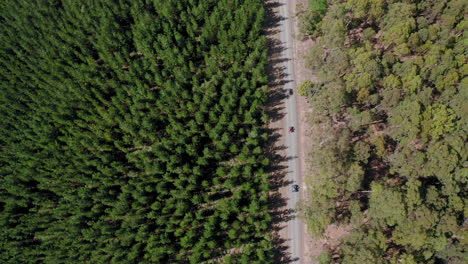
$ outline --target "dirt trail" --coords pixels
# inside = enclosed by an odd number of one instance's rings
[[[269,40],[269,65],[268,70],[269,76],[270,96],[269,111],[271,120],[269,126],[271,138],[273,162],[275,165],[271,172],[272,178],[272,201],[277,206],[272,213],[274,217],[275,242],[278,246],[278,255],[275,263],[289,263],[293,262],[304,263],[310,263],[310,246],[322,249],[312,242],[309,236],[304,235],[306,228],[303,223],[293,222],[294,216],[293,208],[289,186],[294,178],[291,174],[291,170],[296,170],[299,175],[297,180],[301,187],[301,194],[306,193],[304,178],[306,171],[305,160],[307,156],[305,150],[309,149],[306,138],[308,129],[307,115],[309,107],[304,99],[295,93],[293,98],[287,98],[284,89],[288,87],[292,88],[306,79],[310,79],[311,75],[306,68],[303,56],[310,41],[305,42],[294,40],[297,24],[295,17],[295,1],[266,0],[267,13],[266,34]],[[291,117],[286,117],[286,107],[291,112],[287,114],[297,116],[297,121],[294,125],[298,129],[294,136],[299,138],[296,142],[291,141],[291,136],[285,131],[286,123],[291,121]],[[294,149],[297,149],[296,157],[288,157],[291,153],[290,144],[295,144]],[[285,16],[289,17],[291,25],[290,29],[286,29]],[[299,159],[298,165],[291,167],[291,158]],[[292,50],[290,56],[286,50],[288,45]],[[291,253],[295,249],[295,259],[291,259]],[[299,228],[300,232],[290,233],[292,227],[296,232]],[[295,76],[287,76],[292,72]],[[290,68],[295,67],[295,71]],[[299,223],[300,227],[296,227]]]
[[[304,81],[309,80],[315,81],[316,77],[312,71],[306,67],[306,58],[310,48],[314,43],[311,38],[306,38],[302,39],[298,38],[298,22],[297,15],[299,4],[306,8],[308,0],[289,0],[293,8],[291,17],[294,17],[293,22],[293,33],[296,37],[294,39],[294,55],[295,79],[298,86]],[[297,107],[299,122],[299,126],[298,130],[299,134],[299,152],[302,182],[306,182],[307,173],[310,172],[307,161],[313,157],[311,141],[313,137],[309,116],[311,114],[313,106],[308,103],[305,97],[297,96]],[[306,226],[304,229],[303,264],[315,264],[319,262],[312,260],[316,257],[327,247],[336,247],[340,239],[348,232],[347,228],[334,225],[330,225],[327,229],[322,239],[314,237],[308,232]],[[307,199],[307,186],[303,186],[302,199]]]
[[[284,61],[281,57],[284,49],[280,40],[280,27],[281,18],[279,14],[279,4],[278,0],[266,0],[265,4],[267,15],[265,30],[269,45],[269,63],[267,68],[269,84],[270,89],[269,94],[268,112],[270,119],[268,126],[268,130],[270,137],[270,143],[267,152],[271,161],[270,175],[271,183],[270,203],[272,204],[273,230],[276,255],[274,263],[282,264],[291,263],[291,255],[289,251],[289,231],[286,224],[292,219],[292,212],[288,207],[287,199],[288,195],[288,187],[290,183],[287,178],[288,166],[287,152],[284,127],[285,107],[285,102],[286,95],[283,89],[287,78],[284,73],[284,69],[283,65]]]
[[[302,255],[297,259],[291,259],[291,241],[290,224],[295,214],[288,205],[289,187],[292,182],[288,178],[289,167],[288,146],[286,139],[288,135],[285,128],[286,120],[286,104],[287,96],[283,88],[291,85],[292,78],[297,86],[305,80],[315,80],[313,72],[307,68],[305,58],[309,49],[314,42],[310,39],[301,40],[296,37],[292,39],[292,58],[294,70],[294,77],[288,76],[286,64],[288,60],[284,58],[285,48],[281,39],[283,22],[284,17],[280,16],[280,8],[285,5],[283,0],[266,0],[267,19],[265,28],[265,32],[269,42],[269,63],[267,68],[270,88],[268,110],[270,121],[267,129],[270,136],[270,143],[268,153],[273,165],[270,169],[271,181],[271,200],[272,208],[274,241],[276,248],[275,264],[298,262],[305,264],[315,264],[313,257],[318,256],[325,247],[334,245],[345,231],[333,225],[328,228],[323,239],[314,238],[307,232],[307,228],[302,224]],[[309,105],[304,97],[298,96],[295,92],[295,109],[298,121],[296,129],[298,140],[298,153],[301,182],[304,183],[308,171],[307,160],[314,157],[310,153],[312,136],[309,117],[313,106]],[[287,11],[292,23],[292,36],[298,36],[296,11],[297,4],[307,5],[307,0],[289,0]],[[302,183],[301,190],[302,199],[306,199],[307,187]]]
[[[293,48],[294,54],[295,79],[298,86],[305,80],[312,80],[314,77],[312,71],[306,67],[305,57],[307,56],[308,49],[313,43],[311,39],[306,39],[302,40],[297,38],[298,32],[297,5],[301,3],[305,6],[308,2],[305,0],[291,0],[291,5],[293,8],[290,15],[293,18],[292,23],[293,24],[294,44]],[[312,137],[311,133],[310,124],[308,121],[308,116],[311,111],[311,107],[307,102],[305,97],[297,96],[297,108],[299,125],[298,130],[300,148],[299,149],[299,153],[302,182],[306,182],[305,178],[308,170],[307,161],[311,147],[310,141],[306,139]],[[307,229],[304,225],[303,251],[302,262],[304,264],[316,264],[311,258],[319,255],[322,250],[325,241],[313,238],[307,231]],[[306,199],[307,187],[304,183],[303,186],[302,199]]]

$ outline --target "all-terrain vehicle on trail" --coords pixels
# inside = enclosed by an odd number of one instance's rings
[[[294,184],[292,185],[291,186],[291,191],[294,192],[299,192],[299,185],[295,184]]]

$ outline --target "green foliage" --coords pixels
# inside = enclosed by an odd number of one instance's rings
[[[307,80],[303,82],[296,88],[298,94],[301,96],[306,96],[308,97],[314,93],[313,86],[314,88],[314,83],[310,81]]]
[[[312,221],[308,221],[307,224],[308,229],[316,236],[321,236],[327,227],[327,226],[331,224],[334,218],[333,212],[334,210],[334,199],[337,195],[336,190],[331,188],[335,187],[329,183],[317,187],[316,189],[311,192],[316,195],[316,199],[309,204],[303,204],[299,206],[299,211],[301,212],[301,216],[306,219],[315,219]]]
[[[269,184],[265,168],[268,164],[263,148],[266,139],[262,130],[265,120],[263,111],[266,100],[266,38],[261,34],[265,13],[262,0],[249,0],[87,1],[23,1],[10,0],[1,2],[0,23],[2,47],[0,51],[0,110],[2,117],[0,143],[0,263],[192,263],[217,262],[231,252],[240,252],[235,257],[236,263],[271,263],[273,254],[269,229],[271,221],[267,203]]]
[[[384,7],[385,1],[381,0],[351,0],[346,2],[346,8],[350,9],[354,18],[357,19],[361,19],[380,20],[384,12]]]
[[[308,0],[308,7],[303,10],[298,12],[299,22],[299,29],[302,34],[308,35],[312,35],[316,34],[318,29],[320,29],[321,21],[326,12],[327,6],[327,0]]]
[[[442,104],[430,105],[424,112],[423,115],[424,120],[423,123],[423,131],[427,131],[427,133],[436,139],[442,135],[450,132],[454,130],[455,126],[455,122],[457,118],[453,110]]]
[[[327,264],[331,263],[333,259],[332,258],[331,254],[328,252],[325,251],[323,252],[317,257],[316,258],[316,262],[317,260],[319,264]]]
[[[313,11],[318,12],[323,15],[325,14],[327,7],[327,0],[308,0],[308,5],[309,9]]]
[[[403,3],[399,1],[389,4],[388,10],[385,14],[382,20],[381,26],[384,31],[383,40],[383,45],[389,45],[393,44],[398,45],[404,43],[410,35],[412,30],[414,30],[416,26],[416,22],[413,16],[415,12],[416,6],[413,4]]]
[[[351,165],[349,169],[349,177],[346,184],[345,189],[350,192],[355,192],[361,189],[362,182],[364,178],[364,174],[365,172],[362,168],[361,166],[356,163],[351,164]]]
[[[386,188],[382,185],[378,184],[374,184],[372,187],[372,193],[370,197],[369,206],[370,207],[369,216],[373,218],[382,226],[393,226],[403,221],[406,217],[406,210],[403,201],[403,196],[399,190],[394,190]]]
[[[355,158],[358,162],[362,162],[366,165],[371,154],[370,152],[371,150],[369,144],[363,141],[358,141],[354,146],[354,152]]]
[[[334,263],[466,263],[466,233],[463,222],[468,211],[466,200],[467,162],[466,142],[468,133],[466,106],[468,100],[466,56],[466,23],[463,16],[467,7],[463,0],[437,1],[389,1],[351,0],[347,1],[329,1],[328,11],[321,22],[321,33],[311,48],[308,63],[317,76],[314,87],[317,92],[310,98],[312,107],[311,171],[309,179],[310,200],[304,203],[309,228],[315,233],[325,231],[328,223],[350,225],[350,234],[342,240],[342,245],[332,251]]]
[[[406,140],[402,143],[408,143],[407,140],[412,140],[417,138],[420,132],[421,120],[422,120],[421,113],[421,105],[419,101],[412,100],[408,98],[399,104],[389,112],[390,116],[389,121],[390,124],[397,127],[396,131],[392,136],[400,140]]]
[[[362,263],[379,263],[381,254],[382,256],[387,248],[386,239],[383,233],[378,231],[368,230],[357,230],[357,232],[353,232],[347,239],[345,243],[342,247],[342,250],[344,254],[343,263],[357,264]]]
[[[410,264],[417,264],[417,262],[414,258],[414,256],[409,254],[404,253],[400,256],[396,257],[393,263]]]
[[[323,16],[321,13],[308,9],[298,13],[299,25],[299,32],[304,35],[312,35],[317,34],[317,30],[319,29],[321,24],[321,20]]]

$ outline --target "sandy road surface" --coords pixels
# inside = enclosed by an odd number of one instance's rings
[[[300,173],[299,150],[298,139],[297,132],[290,133],[288,128],[293,127],[298,131],[298,121],[297,112],[296,95],[285,98],[285,104],[286,112],[284,120],[284,129],[288,132],[285,132],[288,157],[288,180],[293,184],[297,184],[302,187],[303,186]],[[279,26],[280,30],[280,39],[283,45],[283,49],[282,54],[285,77],[290,81],[284,84],[285,93],[287,89],[294,89],[296,86],[294,70],[293,45],[293,41],[291,19],[291,10],[293,10],[290,1],[286,0],[279,0],[280,5],[279,12],[282,19]],[[294,217],[288,224],[290,244],[289,246],[291,254],[291,261],[298,264],[303,262],[303,225],[300,219]],[[301,197],[301,192],[296,192],[288,191],[288,208],[293,209]]]

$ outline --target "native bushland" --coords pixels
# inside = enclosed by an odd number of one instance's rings
[[[297,14],[299,23],[298,24],[299,34],[309,35],[309,34],[313,35],[317,34],[319,30],[321,25],[321,21],[326,12],[327,6],[327,0],[307,0],[307,8],[298,3],[298,12]]]
[[[233,263],[271,263],[272,246],[268,230],[271,222],[267,204],[269,185],[265,168],[269,163],[262,149],[267,137],[262,128],[266,121],[263,105],[266,101],[266,40],[261,31],[264,17],[263,1],[256,0],[72,1],[64,0],[26,1],[6,0],[0,4],[1,47],[0,52],[1,147],[0,154],[0,258],[2,263],[198,263],[211,260]]]
[[[301,94],[308,96],[312,104],[313,148],[310,160],[313,169],[310,174],[310,200],[304,204],[303,213],[308,220],[309,229],[321,235],[330,223],[349,224],[351,231],[340,246],[329,250],[332,254],[322,256],[323,263],[466,263],[467,238],[466,233],[468,172],[466,167],[467,157],[466,143],[467,135],[468,68],[466,62],[467,23],[464,17],[467,11],[465,0],[439,1],[386,1],[353,0],[349,1],[328,1],[327,13],[321,22],[317,39],[310,51],[308,64],[317,73],[318,82],[305,82],[300,86]]]

